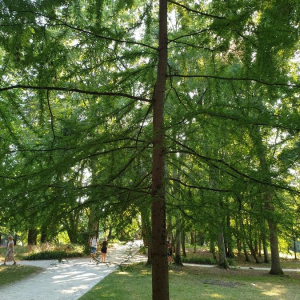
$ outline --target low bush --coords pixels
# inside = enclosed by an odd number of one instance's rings
[[[194,257],[190,258],[182,257],[182,262],[186,263],[201,264],[212,265],[216,265],[217,263],[217,262],[214,258],[204,257]],[[229,265],[232,266],[234,266],[234,260],[229,258],[227,260]]]
[[[216,260],[214,258],[204,257],[194,257],[190,258],[182,257],[182,262],[186,263],[201,264],[213,265],[217,264]]]
[[[27,260],[45,260],[56,259],[60,260],[70,258],[79,257],[83,257],[84,254],[80,252],[75,252],[57,251],[43,251],[36,253],[32,253],[23,257],[22,259]]]

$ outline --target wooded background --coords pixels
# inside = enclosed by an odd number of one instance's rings
[[[19,233],[30,244],[55,240],[59,233],[66,233],[70,242],[84,244],[90,235],[100,230],[112,236],[128,240],[139,229],[145,244],[149,247],[149,261],[153,266],[153,299],[168,299],[168,269],[166,253],[166,239],[171,236],[176,247],[176,262],[180,263],[180,243],[188,233],[201,235],[214,253],[216,245],[219,266],[228,267],[227,260],[236,249],[247,258],[250,253],[256,261],[261,254],[266,262],[271,260],[271,274],[282,274],[278,252],[285,250],[299,235],[299,175],[300,131],[299,34],[300,4],[298,0],[206,0],[201,1],[81,0],[0,0],[0,39],[1,80],[0,89],[0,180],[0,229],[2,233]]]

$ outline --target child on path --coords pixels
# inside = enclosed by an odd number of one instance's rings
[[[6,262],[10,260],[13,260],[13,265],[16,265],[16,261],[14,257],[14,244],[13,237],[11,236],[9,236],[8,239],[7,251],[4,262],[4,265],[6,265]]]

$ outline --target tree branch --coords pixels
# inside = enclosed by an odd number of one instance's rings
[[[204,16],[217,19],[225,19],[223,20],[227,19],[224,17],[213,15],[201,12],[202,11],[195,10],[181,4],[177,2],[170,0],[168,0],[168,2],[180,7],[181,7],[187,10],[188,11]]]
[[[172,74],[168,76],[170,77],[174,77],[189,78],[202,78],[215,79],[231,81],[231,80],[240,81],[252,81],[266,85],[271,86],[280,86],[296,88],[300,88],[300,85],[295,84],[291,84],[274,82],[267,82],[260,79],[251,78],[233,77],[226,77],[210,75],[190,75],[176,74]]]
[[[0,92],[5,91],[16,89],[26,89],[37,90],[58,91],[84,94],[100,96],[112,96],[123,97],[136,100],[138,101],[151,102],[152,100],[145,98],[131,95],[123,93],[111,92],[101,92],[84,90],[76,88],[57,87],[53,86],[35,86],[16,84],[18,85],[16,85],[0,88]]]

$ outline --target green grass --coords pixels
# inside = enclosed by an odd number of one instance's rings
[[[244,270],[223,270],[218,268],[184,267],[170,266],[170,300],[219,299],[229,300],[278,299],[300,300],[299,292],[300,274],[291,274],[283,276],[275,276],[269,275],[267,271]],[[151,268],[143,264],[139,264],[133,266],[130,270],[122,272],[120,270],[113,273],[108,276],[98,284],[90,291],[81,297],[80,300],[94,300],[98,299],[115,300],[151,300]]]
[[[13,283],[20,280],[24,279],[31,275],[36,274],[42,271],[43,269],[38,267],[32,266],[17,265],[19,264],[15,265],[5,265],[7,266],[1,265],[0,268],[0,287],[4,286],[4,285]]]

